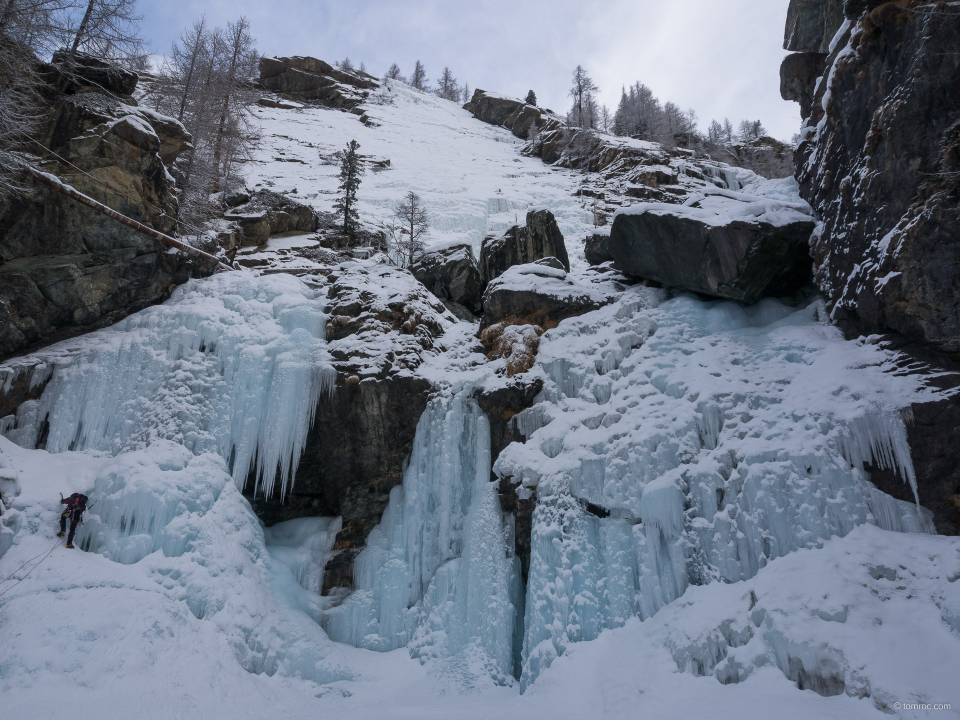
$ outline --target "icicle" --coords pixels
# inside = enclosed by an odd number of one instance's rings
[[[839,437],[839,445],[845,459],[854,467],[859,469],[872,460],[879,468],[894,470],[909,483],[918,506],[919,502],[916,477],[909,446],[904,418],[890,414],[876,414],[872,413],[855,419],[848,424],[846,431]]]
[[[297,279],[283,275],[258,277],[243,273],[228,273],[181,286],[166,304],[137,313],[112,328],[91,335],[92,343],[69,364],[56,369],[41,399],[39,418],[49,414],[48,451],[95,449],[117,452],[145,446],[161,438],[177,441],[196,454],[213,451],[225,459],[238,486],[242,489],[251,470],[256,470],[256,490],[270,495],[279,479],[281,497],[288,491],[321,395],[331,390],[336,374],[325,358],[323,301]]]

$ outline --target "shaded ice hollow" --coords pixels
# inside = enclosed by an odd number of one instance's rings
[[[48,417],[47,451],[95,449],[116,453],[148,445],[161,439],[177,441],[194,453],[215,452],[227,461],[236,484],[242,489],[251,470],[256,470],[256,488],[269,495],[279,480],[281,495],[285,494],[298,461],[321,394],[331,389],[336,374],[326,357],[324,298],[290,275],[259,276],[236,271],[180,286],[167,303],[144,310],[111,327],[81,339],[81,350],[53,371],[53,377],[33,411],[35,424]],[[37,437],[37,425],[14,439],[28,442]]]

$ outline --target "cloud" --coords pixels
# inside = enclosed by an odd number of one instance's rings
[[[703,126],[712,118],[761,119],[774,136],[791,138],[800,126],[798,105],[779,99],[779,64],[783,57],[782,40],[788,0],[479,0],[474,2],[430,0],[272,0],[168,0],[163,3],[143,3],[145,32],[155,52],[165,52],[182,28],[204,13],[214,24],[223,24],[243,13],[250,19],[261,52],[270,55],[312,55],[330,61],[348,56],[357,64],[363,60],[369,71],[379,75],[394,61],[407,73],[419,58],[433,80],[448,65],[459,79],[477,87],[522,97],[532,87],[543,105],[565,112],[570,73],[579,63],[588,69],[602,89],[601,100],[614,109],[622,87],[638,80],[650,86],[661,99],[696,110]]]

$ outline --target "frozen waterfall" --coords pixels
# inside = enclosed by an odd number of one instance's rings
[[[258,276],[236,271],[188,283],[178,288],[168,302],[132,315],[116,325],[76,341],[81,348],[56,368],[41,398],[28,408],[35,419],[33,428],[18,428],[16,440],[33,443],[45,433],[40,424],[47,417],[45,448],[52,452],[92,449],[119,452],[147,446],[161,439],[176,441],[195,454],[214,451],[227,462],[236,484],[242,488],[250,471],[256,469],[257,489],[270,494],[277,479],[284,495],[291,481],[321,394],[332,387],[335,374],[325,354],[323,298],[289,275]]]
[[[381,652],[409,646],[411,654],[425,661],[431,658],[470,658],[500,683],[509,683],[515,671],[514,627],[516,610],[521,603],[519,558],[514,557],[512,544],[507,543],[496,485],[491,481],[489,423],[476,402],[464,394],[432,401],[418,424],[412,455],[401,486],[394,487],[380,525],[372,531],[354,565],[354,592],[339,606],[327,612],[322,624],[332,639]]]

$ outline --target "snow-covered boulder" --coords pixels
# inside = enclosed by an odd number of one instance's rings
[[[617,268],[624,273],[691,291],[752,304],[765,296],[781,297],[791,294],[811,280],[811,264],[808,241],[816,225],[806,204],[750,196],[725,190],[709,191],[683,206],[649,203],[626,208],[617,213],[611,230],[609,250]]]
[[[555,258],[548,258],[538,262],[511,267],[487,286],[484,296],[484,315],[482,324],[484,329],[511,318],[513,324],[534,324],[545,328],[554,327],[562,320],[589,312],[607,304],[608,298],[597,289],[578,283],[571,279]]]
[[[599,229],[594,233],[586,238],[585,243],[585,258],[590,265],[600,265],[613,259],[609,249],[610,233],[610,227]]]
[[[462,306],[475,315],[479,315],[482,311],[483,280],[471,245],[467,243],[457,243],[426,252],[416,260],[411,269],[415,278],[440,300]]]
[[[480,254],[480,268],[485,282],[489,283],[512,266],[528,263],[532,263],[544,258],[557,258],[562,264],[564,269],[569,270],[570,265],[563,237],[552,212],[545,209],[535,209],[527,213],[525,226],[513,226],[500,238],[486,237],[483,242]]]

